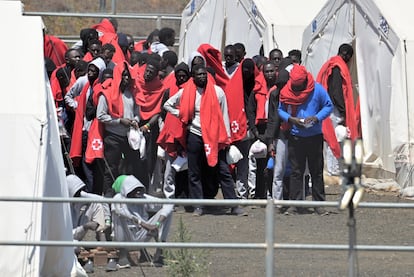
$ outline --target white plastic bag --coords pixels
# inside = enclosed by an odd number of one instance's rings
[[[254,156],[256,158],[266,158],[267,154],[267,145],[259,140],[256,140],[251,146],[249,151],[249,155],[252,156]]]
[[[158,146],[157,151],[157,157],[162,160],[166,160],[165,159],[166,154],[164,149],[162,147]]]
[[[345,140],[348,136],[348,132],[346,127],[342,125],[339,125],[335,127],[335,132],[337,139],[338,142],[341,142]]]
[[[130,129],[128,133],[128,140],[130,147],[134,150],[138,150],[140,147],[142,137],[143,139],[143,135],[142,133],[139,129],[131,128]]]
[[[177,157],[173,162],[171,165],[175,170],[177,172],[183,171],[188,169],[188,161],[187,157],[177,156]]]
[[[146,140],[144,136],[140,130],[140,132],[142,137],[141,138],[139,147],[140,157],[142,159],[146,158],[145,157],[146,151]]]
[[[242,153],[240,151],[235,145],[231,145],[227,153],[226,154],[226,159],[228,164],[234,164],[241,160],[243,157]]]

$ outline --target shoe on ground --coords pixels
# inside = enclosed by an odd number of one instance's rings
[[[161,254],[160,256],[156,258],[153,262],[153,265],[156,267],[163,267],[164,265],[164,258]]]
[[[284,215],[294,215],[298,214],[298,211],[296,207],[291,207],[287,208],[284,212]]]
[[[245,212],[243,208],[239,207],[235,207],[231,208],[231,213],[232,215],[241,216],[248,216],[247,212]]]
[[[288,208],[287,207],[279,206],[275,208],[275,213],[278,214],[284,214],[287,210]]]
[[[127,258],[126,257],[124,258],[119,259],[119,260],[117,264],[117,268],[120,269],[130,268],[131,266]]]
[[[318,215],[323,216],[329,215],[329,212],[324,209],[325,208],[320,207],[316,207],[315,209],[314,207],[314,213]]]
[[[84,265],[83,269],[84,269],[86,273],[94,273],[94,265],[92,261],[90,260]]]
[[[195,208],[192,214],[194,216],[198,217],[203,215],[203,211],[202,208]]]
[[[118,269],[117,264],[115,260],[116,259],[110,259],[106,266],[106,271],[108,272],[113,271],[117,271]]]

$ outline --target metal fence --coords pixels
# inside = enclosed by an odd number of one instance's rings
[[[329,201],[303,201],[281,200],[218,200],[220,199],[208,200],[174,199],[128,199],[118,200],[109,198],[105,198],[104,202],[109,204],[116,203],[139,204],[149,203],[158,204],[193,205],[195,204],[207,206],[233,206],[240,205],[244,206],[257,205],[266,205],[265,214],[265,241],[261,243],[193,243],[187,242],[183,243],[173,242],[110,242],[88,241],[77,242],[71,241],[12,241],[0,240],[0,245],[17,246],[39,246],[50,247],[63,246],[72,247],[76,246],[89,247],[95,247],[99,246],[116,248],[121,247],[134,247],[141,248],[145,247],[180,248],[202,248],[225,249],[261,249],[266,250],[265,270],[267,277],[274,277],[274,249],[306,250],[350,251],[350,245],[346,244],[330,244],[276,243],[274,240],[274,219],[275,215],[274,210],[275,205],[299,207],[337,207],[339,202]],[[53,203],[68,202],[77,203],[81,202],[102,203],[102,199],[47,197],[40,197],[36,198],[28,197],[12,197],[0,196],[0,202],[34,202]],[[365,251],[391,251],[414,252],[414,246],[386,245],[354,245],[352,250]],[[358,208],[414,209],[414,204],[408,203],[387,203],[377,202],[373,203],[361,202]],[[349,268],[349,272],[353,272],[352,265],[350,262]],[[355,276],[352,273],[348,276]]]
[[[151,21],[155,21],[155,25],[157,29],[161,29],[165,25],[169,25],[163,23],[167,22],[172,21],[180,23],[181,19],[181,14],[156,14],[144,13],[146,14],[134,13],[129,14],[123,13],[118,13],[114,12],[113,14],[103,13],[72,13],[50,12],[24,12],[23,14],[27,16],[40,16],[63,17],[68,17],[72,18],[76,17],[81,18],[106,18],[110,17],[118,19],[142,20]],[[76,43],[79,39],[79,34],[67,35],[62,35],[56,34],[56,36],[63,40],[66,43]],[[141,40],[147,38],[143,36],[134,36],[135,41]],[[176,37],[175,41],[178,41],[178,37]]]

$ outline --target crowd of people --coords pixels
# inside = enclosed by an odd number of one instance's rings
[[[65,43],[52,35],[44,34],[45,64],[58,113],[62,147],[71,197],[94,197],[103,199],[102,205],[94,204],[72,205],[74,239],[81,239],[87,230],[95,231],[97,240],[136,241],[166,241],[174,207],[170,205],[105,204],[104,198],[148,198],[155,197],[201,199],[214,199],[220,191],[225,199],[247,199],[304,200],[308,194],[315,201],[325,201],[323,171],[327,155],[329,174],[340,175],[338,126],[346,129],[346,136],[352,138],[360,136],[358,128],[358,110],[354,104],[351,78],[347,64],[353,55],[352,45],[341,44],[337,55],[328,60],[316,78],[301,64],[301,52],[293,48],[285,57],[280,49],[273,49],[267,55],[260,50],[254,57],[247,57],[244,45],[240,42],[225,46],[223,52],[206,43],[195,49],[186,62],[178,63],[178,57],[174,51],[175,31],[167,27],[151,32],[145,40],[135,42],[132,35],[119,32],[116,19],[104,18],[97,24],[80,31],[80,40],[69,48]],[[107,271],[130,266],[127,249],[119,249],[119,260],[109,260]],[[163,265],[162,249],[158,249],[153,257],[141,249],[141,259],[153,259],[154,264]],[[305,208],[277,206],[277,211],[288,215],[307,212]],[[209,207],[195,205],[184,209],[197,217],[209,212]],[[245,216],[248,212],[236,205],[227,212],[232,215]],[[321,215],[329,214],[322,208],[315,208],[314,212]],[[328,151],[324,153],[325,141]]]

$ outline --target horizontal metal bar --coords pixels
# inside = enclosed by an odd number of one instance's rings
[[[177,14],[137,14],[139,13],[134,14],[116,13],[118,14],[98,13],[71,13],[49,12],[23,12],[23,15],[32,16],[45,16],[68,17],[74,17],[97,18],[106,18],[111,17],[121,19],[150,19],[155,20],[159,19],[166,20],[181,20],[181,15]]]
[[[264,206],[268,204],[268,200],[262,199],[264,200],[254,199],[250,200],[222,199],[167,199],[163,198],[153,199],[134,199],[130,198],[126,199],[120,199],[106,198],[102,199],[86,198],[75,198],[53,197],[33,197],[11,196],[0,196],[0,202],[49,202],[58,203],[62,202],[83,203],[114,203],[141,204],[146,203],[165,204],[193,205],[198,204],[212,206],[217,206],[226,205],[233,206],[237,205],[246,206],[257,205]],[[270,202],[276,205],[302,207],[337,207],[339,202],[333,201],[315,201],[281,200],[273,200]],[[378,202],[360,202],[357,208],[405,208],[410,209],[414,208],[414,203],[400,203]]]
[[[80,246],[88,248],[99,247],[97,246],[112,248],[134,247],[139,248],[145,247],[148,248],[155,248],[159,247],[166,248],[199,248],[232,249],[266,249],[266,243],[219,243],[201,242],[202,243],[179,242],[119,242],[79,241],[0,241],[0,245],[9,246],[32,246],[55,247],[73,247]],[[349,250],[349,245],[343,244],[293,244],[275,243],[273,245],[275,249],[286,250],[325,250],[329,251],[344,250]],[[410,252],[414,251],[414,246],[379,245],[355,245],[353,249],[360,251],[391,251]]]

